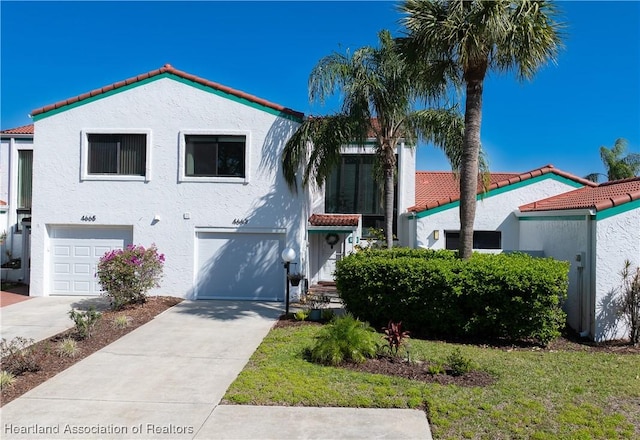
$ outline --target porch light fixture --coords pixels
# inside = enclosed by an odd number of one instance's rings
[[[439,230],[434,230],[433,233],[433,239],[435,240],[439,240]]]
[[[296,252],[291,248],[286,248],[281,252],[281,257],[283,261],[286,272],[286,286],[285,309],[285,316],[289,315],[290,289],[290,283],[289,279],[290,265],[292,261],[296,258]]]

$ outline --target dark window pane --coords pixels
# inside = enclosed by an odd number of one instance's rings
[[[459,232],[445,232],[445,248],[449,250],[457,250],[459,247],[459,239],[460,235]]]
[[[473,249],[501,249],[501,231],[473,231]],[[460,234],[458,231],[445,231],[445,249],[458,250],[459,246]]]
[[[228,136],[190,135],[185,137],[185,176],[208,177],[220,176],[229,177],[245,177],[245,158],[246,140],[244,136]]]
[[[339,166],[333,171],[326,181],[325,192],[325,213],[358,213],[363,214],[363,234],[367,234],[370,227],[381,229],[384,227],[384,220],[383,187],[375,179],[375,155],[342,155]],[[394,206],[394,233],[396,233],[396,210]],[[395,196],[393,205],[397,206],[397,188],[394,188]]]
[[[218,176],[244,177],[245,163],[244,152],[245,154],[244,142],[220,142],[218,148]]]

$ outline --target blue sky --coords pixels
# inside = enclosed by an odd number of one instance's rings
[[[385,28],[398,36],[402,30],[395,2],[378,1],[240,2],[22,2],[0,1],[1,27],[1,129],[6,129],[30,123],[28,115],[32,110],[168,64],[180,69],[309,114],[324,114],[336,110],[335,103],[324,106],[307,102],[307,75],[320,58],[333,52],[376,44],[378,30]],[[640,152],[640,2],[559,2],[567,26],[564,50],[559,55],[558,64],[545,67],[532,82],[520,83],[511,75],[491,75],[485,83],[482,138],[493,171],[525,171],[549,163],[578,175],[604,171],[598,151],[600,145],[612,146],[617,137],[627,138],[631,152]],[[447,169],[448,165],[441,152],[430,146],[418,147],[418,170]]]

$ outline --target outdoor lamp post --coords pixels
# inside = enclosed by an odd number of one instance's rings
[[[290,285],[289,279],[290,263],[294,260],[296,256],[296,252],[291,248],[285,248],[282,252],[281,257],[284,263],[284,266],[286,270],[286,286],[285,309],[285,316],[289,315],[289,307]]]

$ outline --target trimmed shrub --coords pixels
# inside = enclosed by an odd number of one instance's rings
[[[344,362],[363,363],[367,358],[371,358],[377,353],[379,342],[379,336],[369,324],[356,319],[352,315],[348,314],[341,317],[337,317],[323,328],[319,334],[316,344],[310,351],[311,359],[315,362],[328,365],[337,365]]]
[[[470,260],[458,260],[455,252],[405,249],[394,249],[390,251],[378,250],[361,252],[347,256],[339,261],[336,268],[336,283],[346,307],[354,315],[379,327],[391,320],[401,321],[416,334],[450,337],[508,338],[515,340],[536,340],[545,344],[559,335],[567,317],[559,306],[567,295],[569,263],[546,258],[534,258],[524,254],[474,254]]]

